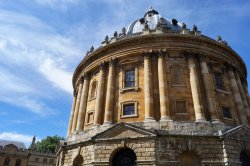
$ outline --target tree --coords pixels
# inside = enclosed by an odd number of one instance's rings
[[[60,140],[64,140],[64,138],[56,135],[54,136],[48,136],[40,141],[35,142],[34,140],[30,146],[30,149],[35,150],[41,152],[48,152],[55,153],[57,145]]]

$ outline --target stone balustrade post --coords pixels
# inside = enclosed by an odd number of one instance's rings
[[[250,111],[247,100],[244,89],[243,88],[242,83],[240,78],[239,73],[238,71],[233,72],[235,73],[236,80],[237,84],[240,94],[244,108],[246,114],[248,118],[248,122],[250,122],[249,119],[250,121],[249,117],[250,119]]]
[[[204,85],[205,92],[206,98],[208,109],[210,115],[211,121],[219,121],[217,114],[215,103],[214,90],[212,86],[213,85],[212,78],[211,74],[209,72],[205,56],[201,55],[200,54],[199,59],[201,68],[201,72]]]
[[[147,52],[145,53],[144,54],[144,87],[145,109],[145,121],[155,121],[153,109],[153,101],[152,84],[152,77],[151,62],[151,58],[152,52]]]
[[[192,95],[194,108],[195,115],[196,121],[205,121],[204,113],[203,110],[203,106],[202,106],[199,94],[199,85],[197,72],[196,65],[194,60],[194,56],[192,55],[188,55],[188,64],[190,75],[190,83]]]
[[[238,111],[241,123],[242,124],[248,124],[248,121],[246,116],[244,112],[244,107],[241,97],[237,84],[236,80],[232,67],[228,67],[228,72],[229,80],[233,95],[234,100],[237,110]]]
[[[112,59],[109,64],[109,70],[108,77],[107,86],[106,101],[105,108],[104,123],[107,124],[111,124],[113,121],[113,106],[114,102],[113,104],[114,97],[115,83],[115,63],[113,59]]]
[[[168,88],[166,76],[165,55],[166,53],[162,51],[160,51],[158,55],[158,72],[159,90],[160,107],[161,119],[159,120],[163,121],[166,120],[170,120],[169,102],[168,97]]]
[[[73,96],[74,94],[73,98],[71,112],[69,122],[67,134],[68,137],[71,133],[72,129],[72,125],[75,111],[76,99],[76,94],[74,90],[74,93]]]
[[[83,85],[83,79],[81,78],[80,80],[79,87],[77,95],[76,105],[75,108],[73,121],[71,133],[73,133],[76,129],[77,122],[79,110],[80,103],[82,91]]]
[[[105,89],[104,85],[105,81],[105,64],[103,63],[101,63],[100,66],[99,78],[97,90],[97,95],[95,108],[94,117],[94,126],[97,126],[101,124],[101,119],[103,111],[104,113],[103,108],[104,110],[103,105],[104,89]]]
[[[90,82],[88,74],[85,74],[84,77],[83,88],[81,96],[80,104],[79,109],[79,113],[78,117],[76,130],[81,131],[83,130],[84,126],[85,116],[86,112],[87,102],[89,87],[89,80]]]

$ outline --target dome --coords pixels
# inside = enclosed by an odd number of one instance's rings
[[[128,26],[127,35],[129,35],[135,33],[139,33],[143,31],[147,25],[150,30],[154,30],[158,27],[164,28],[168,30],[181,31],[181,26],[176,19],[172,19],[172,20],[162,17],[156,10],[151,7],[144,15],[144,17],[137,20],[132,23]]]

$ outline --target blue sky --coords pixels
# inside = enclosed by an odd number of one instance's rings
[[[85,55],[86,51],[93,45],[98,48],[106,35],[112,36],[114,31],[121,31],[122,27],[127,27],[133,20],[143,17],[144,13],[152,6],[163,16],[170,19],[175,18],[180,22],[185,22],[190,29],[194,23],[203,34],[215,39],[219,34],[240,55],[245,62],[250,72],[250,33],[249,29],[250,25],[250,1],[236,0],[210,0],[204,1],[194,0],[190,1],[186,0],[156,0],[154,1],[144,0],[31,0],[0,0],[0,115],[1,119],[0,132],[0,139],[5,139],[23,141],[27,146],[31,141],[34,134],[40,139],[50,135],[55,135],[66,136],[68,121],[70,113],[72,98],[72,87],[71,82],[73,71]]]

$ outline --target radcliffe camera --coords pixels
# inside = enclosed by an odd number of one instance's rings
[[[250,166],[250,101],[247,69],[250,61],[246,51],[250,46],[245,40],[250,38],[246,26],[245,14],[249,17],[249,4],[246,8],[237,6],[241,2],[233,3],[222,3],[225,7],[225,11],[218,10],[215,1],[190,5],[183,1],[178,5],[173,2],[158,1],[152,2],[155,7],[148,7],[149,2],[133,1],[120,1],[86,1],[86,5],[75,1],[64,1],[57,4],[52,1],[36,2],[43,6],[36,9],[44,11],[35,17],[42,19],[41,15],[47,19],[42,23],[32,17],[32,28],[25,27],[13,29],[9,26],[12,31],[9,35],[21,34],[26,29],[25,37],[36,34],[31,31],[35,26],[42,35],[31,37],[36,40],[29,43],[32,47],[26,43],[20,44],[16,35],[12,40],[2,39],[0,30],[0,58],[2,49],[12,42],[19,54],[28,53],[31,58],[21,62],[27,65],[18,71],[18,76],[8,77],[13,83],[23,83],[19,77],[27,79],[38,78],[31,74],[39,72],[39,80],[27,85],[23,84],[23,91],[19,89],[15,94],[15,106],[25,107],[28,111],[31,107],[33,111],[24,122],[25,116],[15,120],[15,127],[5,126],[0,128],[0,166],[140,166]],[[1,70],[11,70],[5,63],[6,69],[0,67],[0,80],[7,78],[1,76]],[[4,106],[0,110],[12,110],[13,106]],[[6,131],[28,132],[24,135]],[[239,19],[234,21],[237,17],[244,18],[241,27]],[[227,12],[237,8],[240,13]],[[3,21],[0,8],[0,23]],[[19,5],[11,5],[13,9]],[[222,26],[222,21],[226,25],[233,26]],[[11,13],[5,13],[6,18]],[[7,133],[13,137],[6,137]],[[16,66],[22,65],[20,61]],[[29,16],[23,17],[18,22]],[[35,92],[29,93],[34,88]],[[11,57],[12,53],[5,57]],[[0,116],[6,116],[0,112]],[[15,113],[11,114],[15,119]],[[31,61],[28,66],[27,61]]]

